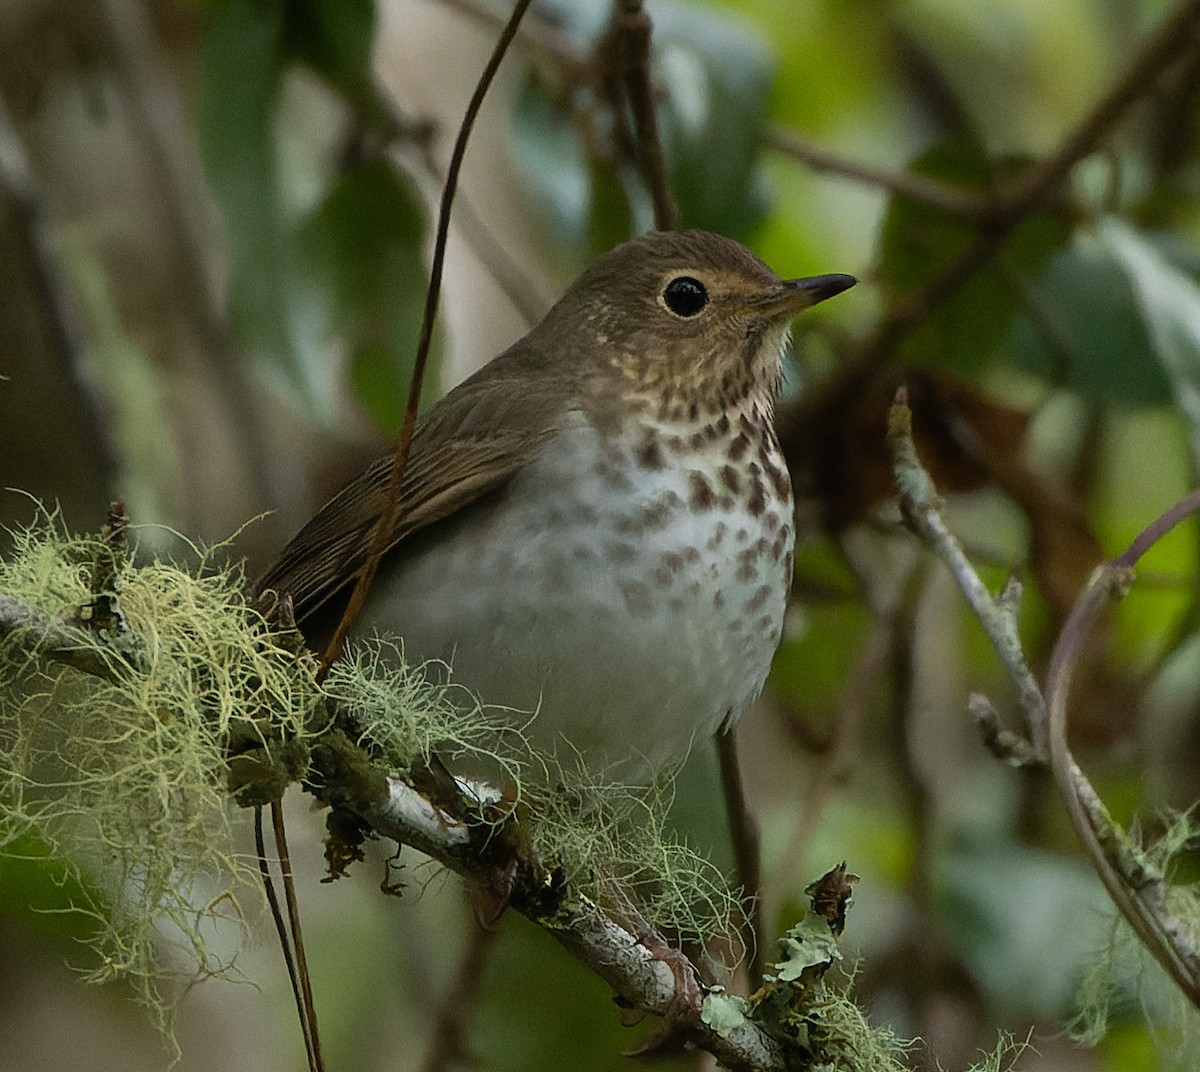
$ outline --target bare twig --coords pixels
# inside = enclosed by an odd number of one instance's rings
[[[998,729],[992,708],[974,696],[971,707],[981,726],[1009,761],[1048,763],[1085,852],[1113,902],[1144,945],[1194,1005],[1200,1006],[1200,953],[1192,924],[1172,906],[1172,889],[1162,872],[1114,821],[1071,754],[1067,742],[1067,702],[1071,678],[1094,621],[1111,597],[1124,594],[1133,579],[1133,566],[1154,543],[1186,517],[1200,509],[1200,489],[1154,520],[1119,557],[1097,569],[1063,626],[1048,668],[1045,699],[1027,667],[1016,630],[1015,614],[1020,588],[1011,579],[997,600],[991,598],[940,515],[932,481],[918,460],[912,438],[911,420],[902,389],[889,416],[889,437],[903,518],[947,566],[986,631],[1016,689],[1031,731],[1031,742],[1022,742]]]
[[[605,41],[599,48],[614,57],[619,73],[620,82],[634,122],[634,144],[639,172],[652,200],[656,229],[669,230],[678,227],[678,207],[671,189],[657,126],[650,67],[651,20],[644,10],[641,0],[614,0],[612,21]]]
[[[254,830],[258,869],[285,965],[293,996],[293,1001],[300,1024],[310,1070],[314,1068],[317,1060],[312,1036],[309,1030],[308,1017],[287,927],[271,873],[265,847],[262,816],[263,806],[258,804],[254,808]]]
[[[977,272],[992,261],[1019,225],[1053,195],[1077,163],[1096,150],[1134,104],[1153,91],[1160,75],[1194,50],[1200,23],[1200,0],[1184,0],[1144,43],[1113,88],[1062,141],[1056,151],[1018,177],[986,203],[988,209],[978,222],[978,235],[907,301],[896,303],[854,349],[838,373],[809,398],[780,408],[776,426],[783,449],[793,471],[804,470],[804,430],[811,406],[828,404],[828,399],[854,395],[863,383],[893,360],[901,344],[936,310],[952,299]]]
[[[536,13],[522,21],[515,39],[517,45],[541,54],[567,68],[581,68],[586,62],[585,54],[574,46],[568,37],[543,21],[538,19]],[[491,5],[473,0],[440,0],[442,5],[498,32],[504,28],[508,16]]]
[[[831,174],[880,189],[938,209],[950,215],[972,220],[986,218],[989,208],[987,200],[976,193],[911,172],[893,170],[849,159],[836,152],[812,143],[785,127],[775,125],[768,128],[765,135],[765,145],[800,162],[815,172]]]
[[[517,259],[495,236],[464,190],[456,195],[455,209],[458,230],[498,287],[525,321],[531,326],[541,318],[550,302]],[[446,175],[434,152],[434,124],[413,119],[401,113],[391,95],[380,83],[372,86],[371,108],[359,110],[358,118],[364,130],[378,140],[383,147],[414,147],[416,160],[412,171],[424,172],[419,177],[435,184],[439,190],[445,187]],[[407,180],[412,178],[394,153],[386,153],[387,163]]]
[[[760,831],[746,799],[743,779],[739,763],[735,727],[730,727],[726,732],[718,734],[716,742],[727,820],[733,849],[738,882],[743,892],[743,943],[746,949],[750,990],[755,990],[761,985],[763,976],[762,944],[765,938]]]
[[[300,915],[284,825],[281,800],[271,802],[271,816],[277,856],[288,914],[288,922],[295,958],[296,971],[302,998],[302,1011],[301,1020],[311,1072],[324,1072],[325,1067],[320,1045],[316,1009],[302,936]]]
[[[940,513],[940,503],[932,480],[918,458],[912,434],[911,412],[907,404],[907,393],[902,387],[890,411],[888,422],[888,441],[893,454],[894,472],[902,514],[907,525],[929,545],[950,570],[958,586],[987,634],[1018,693],[1018,699],[1029,723],[1032,744],[1039,755],[1045,756],[1046,728],[1045,702],[1037,682],[1025,661],[1017,626],[1021,584],[1012,576],[995,600],[978,576],[959,543]]]
[[[454,145],[439,208],[433,256],[421,328],[402,426],[396,441],[385,506],[373,533],[370,554],[358,578],[337,628],[322,658],[322,676],[339,656],[349,633],[364,604],[382,556],[389,545],[400,510],[400,493],[407,464],[440,295],[450,214],[467,143],[486,94],[519,26],[531,0],[517,0],[510,18],[498,40],[470,99]]]
[[[1133,566],[1150,547],[1180,521],[1200,509],[1200,489],[1186,497],[1144,529],[1121,555],[1097,569],[1062,629],[1047,671],[1049,751],[1052,771],[1079,838],[1113,902],[1146,947],[1194,1005],[1200,1007],[1200,954],[1193,927],[1179,917],[1170,904],[1170,885],[1162,873],[1110,817],[1098,795],[1070,753],[1067,741],[1067,703],[1072,675],[1093,623],[1109,599],[1123,595],[1133,580]]]

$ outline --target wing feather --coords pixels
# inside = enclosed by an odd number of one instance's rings
[[[388,554],[403,553],[398,547],[408,537],[460,511],[484,495],[503,486],[555,437],[570,409],[574,382],[537,374],[537,357],[517,345],[450,392],[418,423],[401,492],[397,520],[388,543]],[[297,622],[305,619],[356,578],[365,565],[375,526],[384,509],[392,464],[391,453],[379,458],[331,499],[293,538],[254,587],[264,603],[267,591],[291,598]]]

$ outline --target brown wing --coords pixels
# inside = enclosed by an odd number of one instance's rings
[[[537,353],[519,343],[448,394],[418,423],[401,492],[399,514],[388,546],[389,550],[409,536],[454,513],[505,483],[552,440],[569,411],[574,382],[544,375]],[[379,458],[327,503],[294,537],[254,587],[261,596],[269,591],[291,598],[297,622],[303,620],[354,579],[365,564],[375,525],[384,509],[392,463],[391,454]]]

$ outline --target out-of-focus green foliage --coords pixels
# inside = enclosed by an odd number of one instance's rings
[[[370,1],[295,0],[285,4],[264,4],[251,0],[215,0],[198,60],[198,133],[213,190],[220,202],[233,261],[230,308],[242,345],[304,398],[322,419],[330,418],[327,359],[331,337],[345,342],[352,381],[366,410],[385,428],[398,428],[420,317],[424,218],[409,183],[380,159],[359,163],[309,159],[303,177],[287,173],[280,148],[286,81],[304,69],[313,72],[363,114],[373,114],[369,64],[374,9]],[[353,146],[344,132],[328,151],[350,156]]]

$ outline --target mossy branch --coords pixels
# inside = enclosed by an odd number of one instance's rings
[[[203,975],[222,972],[208,960],[199,925],[207,909],[190,904],[189,875],[251,868],[229,851],[228,803],[263,803],[297,781],[330,807],[340,830],[385,836],[417,849],[501,898],[539,924],[636,1007],[682,1019],[687,1037],[734,1069],[783,1069],[780,1046],[751,1019],[719,1029],[704,1022],[691,964],[674,954],[667,958],[653,922],[635,934],[628,922],[656,915],[632,893],[616,915],[587,893],[585,871],[613,865],[582,857],[629,834],[608,810],[620,793],[572,820],[568,812],[579,803],[557,803],[529,790],[518,805],[470,801],[426,749],[449,732],[445,699],[407,692],[414,678],[374,653],[338,667],[323,686],[316,679],[316,661],[271,632],[241,597],[239,575],[208,568],[200,578],[160,562],[140,569],[122,558],[114,579],[124,639],[73,624],[91,601],[92,562],[110,551],[101,540],[26,533],[12,562],[0,564],[0,846],[29,831],[81,875],[93,875],[96,863],[77,854],[97,845],[116,872],[89,910],[104,925],[96,943],[108,976],[132,973],[168,1035],[172,1002],[161,995],[154,952],[156,921],[165,914],[183,931]],[[650,822],[645,858],[626,855],[599,894],[610,897],[621,880],[646,883],[645,872],[687,872],[685,893],[712,898],[700,916],[682,916],[683,929],[709,921],[704,912],[728,913],[729,894],[706,889],[711,865],[683,846],[674,845]],[[389,733],[402,733],[407,719],[415,756],[403,781],[379,744]],[[653,810],[624,790],[624,800],[643,830]],[[545,854],[558,837],[576,838],[576,859]],[[355,856],[334,846],[330,858],[336,872]],[[456,747],[483,753],[470,732],[462,732]],[[139,888],[135,903],[122,903],[131,874]],[[373,711],[388,722],[370,734]],[[208,902],[235,908],[232,894]],[[84,717],[85,741],[70,738]],[[590,824],[587,841],[569,828]]]

